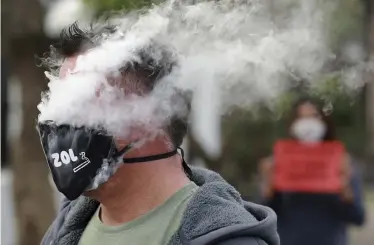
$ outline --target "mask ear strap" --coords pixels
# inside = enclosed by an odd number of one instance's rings
[[[112,149],[109,155],[113,156],[113,158],[115,158],[122,157],[122,156],[133,148],[133,143],[131,143],[125,146],[125,147],[118,151],[115,145],[114,140],[112,143]]]
[[[168,158],[172,156],[177,154],[177,150],[173,150],[173,151],[161,154],[154,155],[142,157],[128,158],[124,158],[122,159],[123,163],[138,163],[154,161]]]
[[[192,175],[192,171],[191,169],[186,162],[184,156],[184,150],[180,147],[179,147],[175,150],[167,153],[156,155],[144,157],[136,158],[126,158],[122,159],[124,163],[135,163],[151,161],[158,160],[170,157],[176,154],[178,149],[180,150],[180,154],[182,158],[182,166],[187,176],[187,177],[191,179]],[[121,156],[130,150],[133,146],[133,144],[129,144],[115,154],[115,158]]]
[[[120,156],[124,154],[130,150],[133,146],[133,144],[129,144],[127,145],[121,150],[117,153],[119,157]]]
[[[182,166],[187,176],[187,177],[191,179],[192,175],[192,171],[191,169],[186,162],[184,158],[184,150],[180,147],[176,148],[180,150],[180,154],[182,158]]]

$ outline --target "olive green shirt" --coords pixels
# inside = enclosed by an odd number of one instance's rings
[[[132,221],[118,226],[108,226],[102,223],[99,217],[99,209],[94,215],[85,229],[79,242],[79,245],[165,245],[179,228],[183,214],[190,199],[198,188],[198,187],[195,183],[191,182],[177,192],[161,205]]]

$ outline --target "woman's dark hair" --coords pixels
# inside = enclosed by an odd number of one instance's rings
[[[293,122],[299,117],[298,112],[299,107],[305,104],[309,104],[314,105],[314,106],[320,115],[323,122],[325,123],[326,127],[326,132],[324,138],[323,136],[323,141],[331,141],[336,140],[335,129],[335,125],[331,116],[331,114],[326,114],[323,110],[324,105],[323,101],[319,100],[315,98],[307,97],[302,97],[297,100],[293,105],[291,109],[290,117],[288,123],[288,128],[290,128]]]

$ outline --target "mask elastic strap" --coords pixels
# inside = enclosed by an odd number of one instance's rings
[[[177,150],[178,149],[174,150],[173,151],[161,154],[154,155],[142,157],[130,158],[123,158],[123,163],[137,163],[153,161],[164,159],[168,158],[177,154]]]
[[[180,150],[180,152],[182,159],[182,166],[186,174],[190,179],[192,175],[192,171],[186,162],[184,158],[184,152],[182,148],[178,147],[177,149],[173,150],[173,151],[161,154],[153,155],[144,157],[128,158],[124,158],[122,159],[123,163],[137,163],[153,161],[169,158],[169,157],[173,156],[178,153],[178,149]],[[129,145],[122,150],[121,151],[125,152],[132,148],[132,147],[133,146]]]
[[[182,161],[182,166],[187,176],[187,177],[191,179],[192,175],[192,171],[186,162],[184,158],[184,150],[180,147],[176,148],[179,149],[181,153]]]
[[[119,157],[123,155],[129,151],[133,148],[133,144],[132,143],[127,145],[124,148],[119,151],[115,152],[113,157],[115,158]],[[114,147],[113,149],[115,149]]]

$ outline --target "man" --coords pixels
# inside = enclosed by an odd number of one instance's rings
[[[153,140],[147,141],[140,147],[125,153],[118,169],[110,173],[110,178],[101,182],[79,196],[79,192],[74,191],[71,182],[81,187],[81,182],[75,180],[51,165],[51,159],[49,162],[56,184],[62,192],[72,200],[64,199],[57,217],[47,232],[42,242],[43,245],[69,245],[73,244],[86,245],[108,245],[121,244],[142,245],[189,244],[200,245],[211,244],[230,245],[280,244],[276,228],[276,216],[271,209],[243,201],[237,191],[217,174],[211,171],[199,168],[189,167],[177,153],[176,149],[181,145],[187,130],[186,119],[174,118],[164,130],[164,134],[160,133]],[[133,65],[131,69],[123,71],[120,83],[126,93],[142,95],[150,92],[159,80],[170,72],[173,63],[168,63],[155,65],[150,58],[142,53],[142,60]],[[93,44],[91,38],[104,32],[111,32],[111,28],[95,29],[85,32],[74,25],[61,35],[62,40],[56,47],[65,60],[60,69],[60,76],[64,77],[68,71],[74,68],[78,55],[83,52],[82,48]],[[129,145],[142,137],[142,128],[135,130],[128,138],[115,140],[116,151]],[[49,159],[50,148],[56,145],[47,141],[45,125],[39,127],[45,153]],[[85,132],[75,129],[70,132],[85,134]],[[178,99],[188,102],[182,93]],[[101,151],[101,147],[97,147],[93,152]],[[70,141],[64,138],[62,144]],[[77,158],[72,151],[71,158]],[[60,175],[67,177],[61,180]]]

